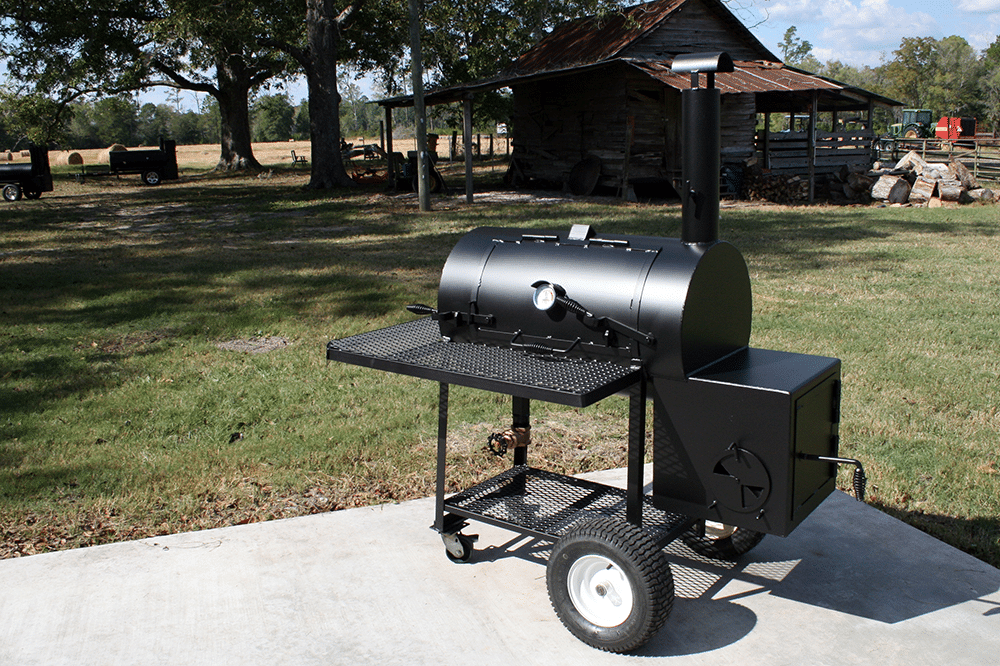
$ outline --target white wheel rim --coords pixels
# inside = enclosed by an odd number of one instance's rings
[[[568,573],[567,582],[570,598],[575,607],[586,620],[596,625],[604,627],[615,627],[625,622],[631,614],[634,604],[632,588],[628,579],[618,565],[606,557],[595,555],[586,555],[573,562]]]

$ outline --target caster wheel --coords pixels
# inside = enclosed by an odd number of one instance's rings
[[[750,551],[764,539],[764,533],[711,521],[705,521],[704,534],[695,526],[680,536],[683,542],[698,554],[708,558],[726,560],[734,560]]]
[[[474,544],[478,537],[474,535],[465,535],[458,533],[452,534],[441,534],[445,547],[447,556],[452,562],[461,563],[468,563],[471,559],[474,548]]]
[[[628,523],[609,519],[598,519],[571,530],[555,544],[546,571],[548,593],[556,614],[567,629],[583,642],[602,650],[619,653],[634,651],[650,640],[664,624],[672,608],[674,597],[674,586],[669,564],[663,551],[640,529]]]

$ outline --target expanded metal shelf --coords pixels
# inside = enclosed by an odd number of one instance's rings
[[[606,397],[627,389],[640,380],[640,367],[605,361],[537,354],[513,349],[476,344],[447,341],[441,338],[438,323],[430,318],[423,318],[401,324],[329,342],[327,346],[327,359],[474,388],[577,407],[586,407]]]
[[[592,518],[605,517],[626,521],[626,490],[521,465],[512,468],[478,485],[445,499],[444,508],[448,512],[547,540],[555,541],[573,527]],[[661,542],[672,540],[692,522],[688,517],[663,511],[653,506],[651,497],[643,497],[642,528],[654,539]]]

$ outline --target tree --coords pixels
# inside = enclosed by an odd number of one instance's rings
[[[983,53],[982,63],[984,75],[980,82],[981,97],[983,104],[985,125],[992,131],[1000,130],[1000,36]]]
[[[85,95],[109,96],[154,85],[164,85],[207,93],[219,101],[221,141],[220,167],[226,169],[260,166],[252,153],[249,119],[249,93],[265,82],[288,73],[290,62],[275,50],[261,46],[258,38],[260,10],[256,3],[221,0],[211,3],[185,0],[0,0],[0,33],[8,47],[0,51],[0,56],[7,57],[10,73],[21,81],[31,81],[37,94],[48,96],[57,111]]]
[[[885,70],[889,82],[888,89],[890,96],[900,100],[909,108],[925,108],[928,96],[928,83],[932,79],[937,53],[937,40],[929,37],[921,38],[903,38],[899,48],[894,51],[894,59],[886,65]]]
[[[784,32],[783,41],[779,45],[784,63],[793,67],[813,72],[818,72],[822,65],[812,54],[812,44],[808,41],[797,38],[797,30],[796,26],[791,26]]]
[[[295,112],[286,95],[269,95],[258,98],[253,106],[253,140],[263,142],[286,141],[291,139]]]
[[[941,115],[958,116],[976,116],[981,110],[979,82],[984,72],[977,53],[963,37],[951,36],[940,40],[937,44],[932,76],[927,82],[927,106]]]

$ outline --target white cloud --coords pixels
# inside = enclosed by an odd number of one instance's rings
[[[983,13],[1000,12],[1000,0],[958,0],[955,4],[958,10],[971,13]]]
[[[810,41],[813,46],[813,55],[821,61],[838,60],[857,66],[862,65],[877,66],[884,56],[890,59],[904,37],[943,36],[938,21],[925,11],[911,11],[899,6],[915,7],[921,3],[904,0],[780,0],[762,3],[768,13],[768,25],[780,36],[788,26],[796,25],[798,38]],[[962,2],[1000,2],[1000,0],[958,0]]]

